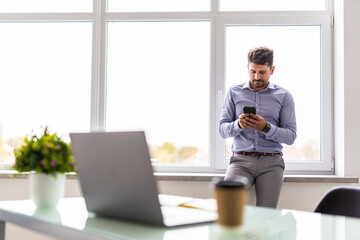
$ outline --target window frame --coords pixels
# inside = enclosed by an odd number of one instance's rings
[[[217,50],[216,54],[223,63],[217,65],[217,83],[216,90],[218,94],[217,99],[217,106],[222,104],[226,95],[225,88],[225,39],[226,35],[225,30],[226,26],[234,25],[235,26],[321,26],[321,121],[321,139],[320,144],[321,150],[321,161],[287,161],[285,173],[288,174],[334,174],[334,162],[332,149],[333,121],[332,114],[333,110],[332,93],[332,36],[331,15],[325,11],[313,12],[309,13],[299,12],[264,12],[244,12],[239,16],[224,16],[217,20]],[[217,154],[217,159],[225,158],[220,149],[225,149],[225,143],[217,133],[217,145],[219,148]],[[216,169],[224,169],[228,166],[229,161],[216,161]],[[217,118],[220,119],[221,113],[221,109],[217,107]]]
[[[0,24],[5,23],[21,23],[32,22],[30,23],[45,22],[49,23],[54,22],[55,23],[62,22],[93,22],[93,14],[85,12],[77,13],[71,13],[73,12],[65,13],[61,13],[57,12],[51,13],[43,13],[45,12],[37,13],[22,13],[24,12],[19,13],[15,12],[7,13],[0,12]],[[6,171],[10,169],[14,164],[9,162],[0,163],[0,171]],[[92,112],[92,109],[89,110]]]
[[[215,16],[210,12],[194,12],[172,13],[167,12],[153,13],[116,13],[112,12],[110,13],[105,13],[106,17],[106,22],[119,21],[129,21],[133,22],[140,21],[165,21],[163,22],[172,21],[209,21],[211,26],[210,35],[210,59],[209,64],[211,64],[210,83],[209,82],[210,87],[209,100],[210,106],[214,106],[215,102],[212,95],[215,83],[215,60],[214,56],[215,46],[215,41],[212,40],[215,36]],[[210,149],[209,154],[209,166],[171,166],[171,164],[159,164],[153,163],[154,170],[157,172],[194,172],[204,173],[215,172],[220,173],[224,171],[221,169],[215,169],[215,165],[212,157],[215,153],[215,150],[210,146],[214,146],[215,139],[213,130],[217,125],[217,121],[213,117],[215,113],[212,107],[210,107],[209,112],[210,117],[209,128],[209,137],[210,135],[209,146]],[[102,117],[103,125],[99,126],[99,130],[106,130],[105,110],[101,110],[99,110],[105,114]],[[104,58],[104,67],[106,67],[105,60]],[[104,105],[102,105],[105,109],[105,98],[104,101]]]
[[[228,161],[224,161],[225,157],[225,141],[220,136],[218,130],[218,124],[225,95],[225,25],[320,25],[322,30],[321,42],[321,111],[321,162],[286,162],[286,174],[334,174],[333,103],[333,15],[333,0],[327,0],[327,9],[323,11],[251,11],[247,12],[243,11],[232,12],[224,11],[219,11],[219,0],[210,0],[211,8],[210,12],[128,12],[107,12],[107,5],[106,0],[93,0],[93,12],[83,13],[0,13],[0,22],[19,21],[44,21],[48,22],[67,21],[89,21],[93,22],[92,49],[91,96],[90,131],[106,131],[105,121],[106,111],[106,78],[107,22],[118,21],[210,21],[211,28],[210,39],[210,77],[209,82],[210,86],[209,101],[210,106],[209,133],[209,167],[199,167],[154,165],[154,169],[159,172],[214,173],[223,173],[228,165]]]

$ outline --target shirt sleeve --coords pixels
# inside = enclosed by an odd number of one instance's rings
[[[221,137],[226,138],[235,137],[233,136],[239,135],[242,130],[239,126],[238,121],[238,116],[236,116],[236,111],[234,102],[232,97],[232,93],[233,92],[229,91],[225,100],[222,111],[221,118],[219,122],[219,130]]]
[[[295,106],[294,101],[292,96],[289,92],[285,97],[284,100],[280,114],[279,125],[280,126],[276,126],[272,124],[271,125],[270,131],[266,134],[265,135],[266,139],[281,143],[285,143],[285,144],[289,145],[293,144],[296,138],[296,131],[297,131],[295,111]]]

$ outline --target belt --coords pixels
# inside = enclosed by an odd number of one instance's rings
[[[247,155],[254,156],[269,156],[282,155],[279,153],[270,153],[254,152],[235,152],[232,154],[237,155],[244,155],[249,156]]]

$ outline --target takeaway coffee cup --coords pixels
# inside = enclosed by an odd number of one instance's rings
[[[241,226],[243,222],[244,208],[247,202],[248,192],[246,187],[246,183],[241,181],[220,181],[215,183],[215,187],[214,191],[215,197],[217,201],[218,213],[218,218],[217,223],[223,226],[234,227]]]

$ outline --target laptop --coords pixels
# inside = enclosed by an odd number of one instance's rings
[[[217,213],[214,212],[175,206],[161,206],[159,199],[157,186],[151,163],[147,142],[143,131],[129,131],[125,132],[101,132],[79,133],[70,133],[73,154],[77,168],[78,178],[88,211],[101,216],[133,221],[162,226],[175,226],[199,223],[211,222],[217,220]]]

